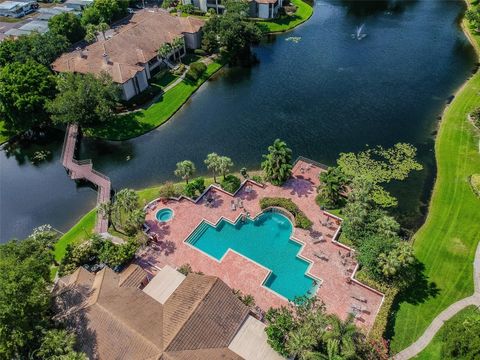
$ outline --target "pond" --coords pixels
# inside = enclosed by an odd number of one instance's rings
[[[254,50],[261,63],[250,69],[226,68],[204,85],[170,121],[150,133],[129,141],[115,142],[81,139],[80,158],[92,158],[96,169],[108,175],[112,179],[114,190],[128,187],[139,188],[155,185],[172,177],[175,163],[184,159],[194,160],[200,174],[208,174],[202,162],[207,153],[214,151],[231,157],[237,168],[257,169],[267,146],[276,138],[283,138],[292,149],[295,156],[301,155],[332,165],[340,152],[363,150],[367,146],[383,145],[388,146],[400,141],[412,143],[419,149],[419,158],[425,168],[400,184],[392,184],[392,190],[401,202],[397,211],[404,223],[414,229],[421,221],[432,186],[435,171],[433,145],[437,120],[449,98],[471,73],[476,61],[473,50],[458,26],[459,17],[464,10],[463,1],[320,1],[315,2],[315,13],[308,22],[289,33],[270,37]],[[0,241],[29,234],[34,227],[48,222],[64,232],[95,204],[96,194],[91,188],[77,185],[67,177],[59,161],[63,134],[59,131],[48,135],[50,159],[34,166],[27,158],[38,148],[46,148],[40,144],[28,148],[18,147],[0,152]],[[355,36],[361,26],[361,37]]]

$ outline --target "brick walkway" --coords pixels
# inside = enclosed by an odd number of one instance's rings
[[[357,265],[353,258],[351,250],[335,241],[340,225],[340,220],[319,209],[315,202],[316,189],[319,184],[318,176],[322,169],[299,160],[294,167],[292,178],[282,187],[267,185],[263,187],[253,182],[248,182],[233,196],[218,188],[212,187],[196,202],[186,198],[175,200],[169,200],[165,203],[151,206],[147,209],[146,222],[152,233],[157,234],[159,241],[140,254],[137,261],[144,267],[153,271],[152,267],[162,268],[165,264],[176,268],[188,262],[195,271],[201,271],[206,274],[218,276],[234,289],[239,289],[244,293],[253,295],[258,306],[265,310],[272,306],[278,306],[287,304],[287,300],[261,285],[270,272],[246,258],[229,250],[220,263],[184,242],[190,234],[204,219],[212,223],[217,223],[222,217],[234,222],[243,213],[243,209],[231,210],[231,200],[242,199],[244,208],[252,218],[261,212],[259,200],[264,197],[282,197],[292,199],[297,205],[314,223],[311,230],[294,229],[293,237],[305,244],[299,254],[312,263],[309,273],[323,281],[317,294],[326,304],[327,311],[336,313],[344,319],[354,306],[363,310],[357,317],[358,324],[366,328],[370,328],[383,300],[383,295],[352,279]],[[159,223],[155,217],[157,210],[166,206],[174,211],[174,218],[166,223]],[[315,244],[312,239],[321,232],[327,241]],[[215,198],[215,206],[211,208],[206,206],[206,200],[209,196]],[[327,257],[321,261],[314,253],[322,253]],[[327,219],[331,223],[328,227],[323,225]],[[252,188],[251,192],[246,191],[247,186]]]

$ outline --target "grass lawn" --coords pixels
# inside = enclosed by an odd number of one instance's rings
[[[287,15],[276,19],[266,20],[255,19],[254,21],[259,25],[263,32],[268,33],[284,32],[292,29],[296,27],[307,20],[311,17],[313,13],[313,7],[306,3],[301,0],[291,0],[292,3],[298,7],[294,15],[287,16]]]
[[[87,236],[87,234],[91,234],[95,226],[96,216],[96,212],[94,208],[84,216],[66,233],[59,239],[55,246],[54,253],[56,261],[60,261],[65,254],[66,248],[68,244],[74,244],[83,241]]]
[[[10,132],[6,129],[4,125],[4,121],[0,120],[0,145],[6,142],[12,137],[15,135],[14,133]]]
[[[443,332],[445,324],[438,332],[432,340],[430,344],[420,353],[413,359],[420,360],[441,360],[442,358]],[[452,318],[445,323],[449,323],[456,320],[461,321],[471,316],[478,311],[475,306],[469,306],[458,313]]]
[[[473,192],[469,182],[469,177],[480,170],[480,155],[478,151],[478,137],[471,123],[467,119],[467,114],[480,104],[480,73],[477,73],[457,94],[454,100],[447,108],[441,122],[435,145],[437,168],[437,177],[429,208],[428,216],[425,223],[414,236],[414,247],[416,255],[425,267],[424,273],[431,286],[427,287],[419,285],[410,293],[400,295],[399,302],[394,324],[390,329],[391,347],[393,352],[398,352],[416,340],[439,313],[451,304],[473,293],[473,260],[480,233],[480,223],[479,218],[480,200]]]
[[[158,101],[146,109],[144,109],[124,115],[118,117],[107,125],[97,128],[84,129],[84,133],[89,136],[111,140],[125,140],[139,136],[161,125],[177,112],[181,107],[200,86],[210,77],[223,66],[223,62],[218,61],[208,65],[205,73],[196,83],[186,80],[184,80],[161,96]]]

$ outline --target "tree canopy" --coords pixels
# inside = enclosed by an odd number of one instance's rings
[[[421,170],[423,167],[415,160],[416,154],[416,148],[410,144],[404,143],[397,143],[393,147],[386,149],[379,147],[373,149],[369,149],[358,153],[341,153],[337,163],[341,171],[350,181],[354,186],[356,181],[367,182],[371,184],[371,192],[369,195],[374,202],[383,207],[388,207],[397,205],[397,200],[386,190],[380,185],[391,182],[393,180],[402,180],[406,179],[411,171],[416,170]]]
[[[221,49],[225,52],[229,59],[230,63],[246,63],[251,61],[251,45],[256,44],[260,41],[262,33],[260,29],[252,22],[247,20],[240,13],[227,11],[223,16],[212,15],[210,19],[205,25],[203,29],[203,34],[202,46],[204,50],[211,53]]]
[[[292,164],[291,166],[292,152],[285,142],[279,139],[276,139],[273,144],[268,147],[268,154],[263,155],[264,160],[261,164],[261,167],[265,174],[266,179],[275,185],[281,185],[291,176]]]
[[[113,82],[108,74],[102,73],[97,77],[92,74],[84,74],[86,75],[66,73],[58,77],[57,86],[58,93],[54,100],[50,101],[47,105],[47,109],[51,115],[51,118],[54,123],[77,123],[81,125],[94,126],[110,120],[114,117],[114,110],[119,98],[119,87]]]
[[[195,174],[196,170],[195,166],[193,162],[189,160],[185,160],[181,161],[176,164],[176,169],[174,172],[175,176],[179,177],[185,180],[188,185],[188,183],[190,178]]]
[[[28,35],[23,35],[15,39],[7,38],[0,42],[0,66],[5,66],[10,63],[17,62],[26,62],[29,58],[48,67],[60,54],[67,50],[68,46],[70,45],[68,39],[62,34],[58,34],[50,31],[44,34],[33,33]]]
[[[48,119],[44,109],[47,102],[55,96],[55,78],[45,66],[29,59],[25,62],[13,62],[1,68],[0,73],[0,111],[5,121],[5,127],[10,130],[17,131],[23,131],[44,124]]]
[[[82,25],[80,18],[76,15],[72,13],[67,12],[56,15],[51,18],[48,23],[49,28],[49,32],[56,34],[63,35],[67,38],[70,43],[75,43],[83,39],[85,35],[85,30]]]
[[[50,267],[53,262],[53,254],[51,250],[51,246],[56,237],[50,230],[46,231],[36,231],[32,236],[20,241],[14,240],[0,246],[0,358],[6,359],[25,358],[40,345],[42,333],[48,326],[49,319],[50,293],[47,286],[51,284],[50,273]]]

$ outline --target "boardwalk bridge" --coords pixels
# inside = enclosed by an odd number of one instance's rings
[[[111,195],[111,181],[108,177],[93,169],[93,165],[91,159],[83,160],[75,160],[75,153],[77,141],[79,134],[79,129],[77,123],[68,125],[63,146],[61,158],[62,163],[71,179],[76,180],[85,180],[93,184],[97,189],[97,207],[102,204],[110,201]],[[95,229],[95,233],[106,233],[108,229],[108,219],[105,219],[101,214],[97,214],[97,219]]]

